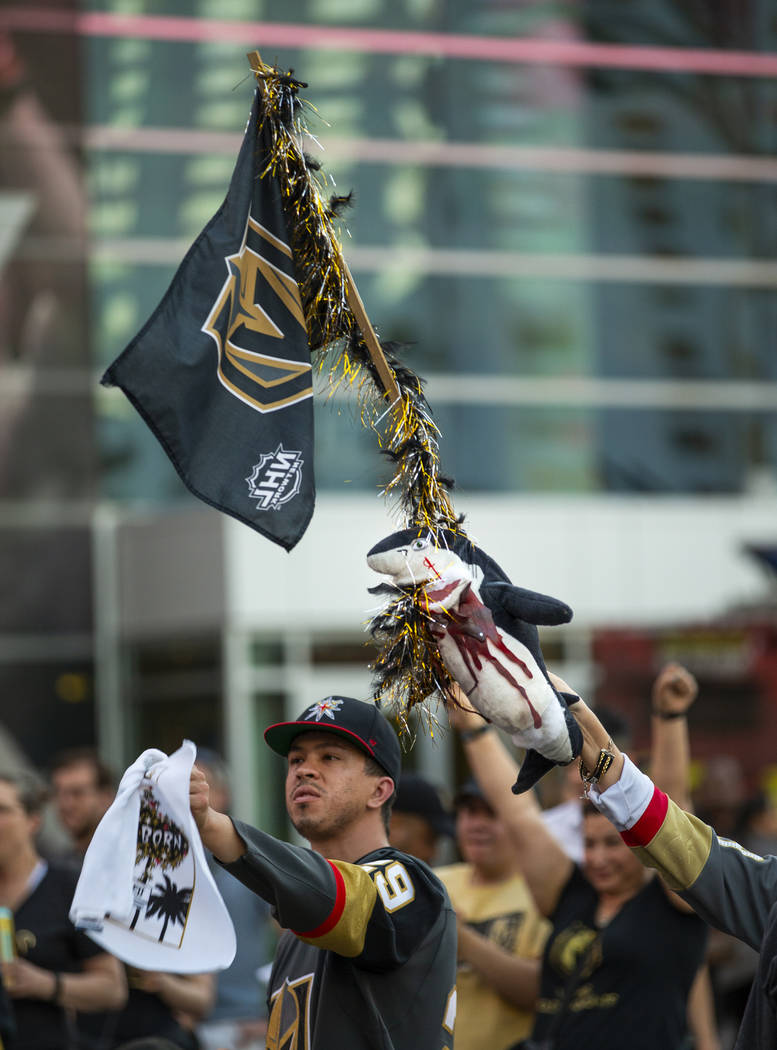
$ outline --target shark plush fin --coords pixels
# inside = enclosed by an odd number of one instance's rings
[[[536,751],[528,750],[519,771],[517,779],[511,790],[516,795],[531,789],[556,763],[546,758]]]
[[[571,608],[563,602],[553,597],[500,581],[495,581],[481,584],[480,591],[484,602],[493,609],[501,608],[510,616],[535,625],[554,626],[569,622],[573,614]]]

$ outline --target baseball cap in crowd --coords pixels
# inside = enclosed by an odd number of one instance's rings
[[[472,801],[478,801],[491,808],[478,783],[474,778],[466,781],[455,793],[453,801],[454,809],[458,809],[462,805]]]
[[[295,738],[305,731],[330,732],[339,736],[374,759],[397,784],[399,780],[401,769],[401,752],[396,734],[375,704],[343,696],[329,696],[305,709],[294,721],[273,724],[265,730],[264,737],[269,747],[283,756],[287,755]]]
[[[403,773],[397,789],[397,793],[393,808],[393,812],[402,812],[419,816],[428,822],[435,835],[454,836],[454,823],[452,815],[444,807],[437,789],[426,779],[414,773]]]

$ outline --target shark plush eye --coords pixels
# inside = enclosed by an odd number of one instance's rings
[[[424,549],[429,546],[429,537],[417,538],[410,546],[410,549],[414,551],[419,551]]]

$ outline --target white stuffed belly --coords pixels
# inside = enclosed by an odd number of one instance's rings
[[[553,761],[564,764],[574,758],[561,703],[529,650],[514,638],[497,628],[499,647],[489,637],[480,642],[459,636],[453,637],[447,631],[437,637],[440,654],[449,672],[466,694],[473,707],[491,723],[511,734],[515,745],[528,749],[535,749]]]

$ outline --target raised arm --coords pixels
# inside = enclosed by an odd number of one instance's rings
[[[233,876],[269,903],[279,924],[307,943],[359,961],[360,965],[377,970],[391,968],[406,962],[436,922],[455,922],[444,888],[431,871],[408,856],[375,860],[362,865],[327,859],[315,851],[280,841],[267,833],[210,809],[207,781],[195,765],[190,780],[190,805],[205,845]]]
[[[225,864],[236,861],[245,853],[246,844],[237,832],[233,823],[228,816],[213,809],[210,805],[210,795],[208,781],[201,769],[194,764],[190,778],[190,807],[204,845],[218,860]]]
[[[679,664],[670,663],[660,672],[653,685],[651,697],[652,704],[650,773],[654,783],[673,799],[682,809],[691,811],[690,782],[690,744],[686,714],[698,695],[698,685],[693,675]]]
[[[613,761],[597,783],[591,787],[589,796],[594,805],[609,818],[645,865],[656,869],[668,885],[683,897],[705,921],[759,949],[770,911],[777,896],[777,857],[762,858],[725,839],[719,839],[712,828],[680,808],[610,742],[608,733],[594,713],[581,700],[571,708],[584,735],[583,761],[590,769],[603,748],[613,753]]]
[[[337,868],[323,857],[309,850],[282,842],[260,830],[231,819],[211,807],[208,783],[201,770],[194,765],[190,780],[190,806],[204,844],[231,874],[271,905],[280,924],[295,931],[314,931],[329,919],[337,905],[340,889]]]
[[[571,875],[573,864],[548,830],[542,818],[539,805],[532,791],[515,796],[511,790],[517,774],[517,764],[494,730],[475,712],[450,708],[449,713],[451,724],[459,730],[468,762],[489,804],[509,830],[518,863],[541,914],[548,915],[553,911],[561,891]],[[461,693],[460,703],[466,704],[466,697]]]
[[[603,750],[612,756],[612,762],[607,765],[598,780],[598,789],[603,791],[617,782],[623,769],[624,755],[610,737],[609,733],[591,709],[581,699],[571,706],[571,710],[582,731],[583,743],[580,757],[585,768],[592,771],[596,768]],[[557,689],[562,688],[568,692],[573,692],[567,684],[551,673],[551,679]]]

